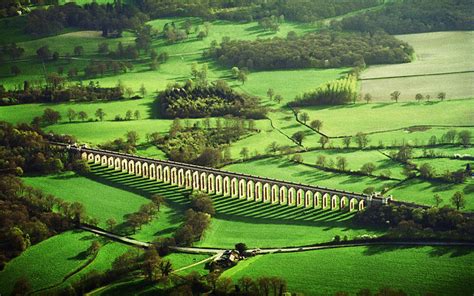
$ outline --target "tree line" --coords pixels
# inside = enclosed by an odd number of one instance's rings
[[[148,12],[151,18],[178,16],[198,16],[210,20],[217,19],[221,19],[237,21],[251,21],[273,16],[279,17],[283,15],[285,19],[302,22],[309,22],[344,14],[354,11],[375,6],[380,4],[381,0],[328,1],[320,0],[295,0],[285,1],[271,0],[269,1],[261,0],[254,1],[248,0],[191,1],[169,0],[159,2],[148,0],[135,0],[131,2],[142,10]]]
[[[213,116],[220,116],[229,115],[257,119],[265,118],[266,114],[266,109],[261,106],[258,98],[244,94],[239,93],[230,88],[225,81],[219,80],[212,84],[208,85],[205,77],[198,76],[197,84],[190,80],[183,84],[176,83],[168,86],[164,91],[160,92],[157,98],[160,108],[160,113],[166,118],[195,118]]]
[[[464,215],[456,209],[450,208],[446,206],[442,207],[434,207],[426,209],[418,208],[411,208],[403,206],[383,205],[373,205],[366,208],[362,211],[357,212],[354,218],[356,224],[367,225],[387,225],[391,227],[387,237],[418,239],[419,238],[440,238],[472,241],[474,238],[474,219],[468,215]],[[453,200],[457,199],[458,193],[453,194]]]
[[[240,68],[245,67],[249,69],[262,70],[305,68],[336,68],[346,66],[365,67],[365,65],[403,63],[410,62],[413,48],[406,43],[395,38],[385,33],[366,34],[356,33],[346,33],[331,31],[324,31],[317,33],[310,33],[299,37],[293,32],[289,32],[286,38],[259,39],[252,41],[223,39],[219,46],[210,48],[203,54],[214,58],[220,63],[230,67],[236,66]]]
[[[450,1],[452,0],[425,0],[415,1],[405,0],[403,1],[393,1],[386,4],[384,8],[343,18],[341,21],[337,21],[332,24],[333,28],[351,31],[371,32],[372,33],[382,30],[390,34],[405,34],[427,32],[458,30],[474,30],[474,18],[472,14],[472,1],[468,0]]]
[[[10,105],[30,103],[44,103],[63,102],[74,101],[78,102],[83,101],[111,101],[124,99],[124,90],[123,86],[107,87],[101,87],[97,81],[97,83],[91,82],[85,86],[81,83],[66,87],[64,80],[53,73],[53,75],[48,75],[47,81],[47,85],[34,86],[30,85],[29,81],[24,81],[23,89],[7,90],[0,84],[0,105]]]

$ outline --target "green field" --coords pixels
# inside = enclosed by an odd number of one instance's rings
[[[403,170],[403,166],[376,150],[359,151],[347,150],[330,150],[327,149],[302,153],[301,154],[304,164],[315,165],[318,155],[322,155],[326,157],[326,161],[332,160],[336,163],[338,157],[344,157],[347,161],[347,166],[346,170],[358,171],[365,164],[371,162],[375,164],[376,168],[372,175],[379,175],[389,169],[391,173],[391,178],[402,179],[406,177],[402,174]]]
[[[145,195],[137,188],[134,190],[128,190],[120,186],[120,180],[115,187],[109,186],[114,179],[108,181],[98,176],[96,180],[80,176],[73,173],[69,172],[58,175],[52,175],[44,177],[28,177],[24,178],[26,184],[36,187],[65,200],[71,202],[81,202],[85,207],[86,211],[86,215],[99,219],[99,226],[106,228],[106,219],[113,218],[117,221],[119,225],[124,222],[124,215],[137,211],[141,205],[151,202],[146,198],[150,195]],[[150,241],[159,236],[170,236],[181,220],[180,216],[173,210],[165,206],[162,206],[156,218],[144,226],[131,236],[139,240]],[[67,179],[68,186],[62,186]],[[122,177],[129,177],[127,174]]]
[[[474,76],[474,63],[472,59],[472,50],[474,43],[474,31],[464,31],[460,32],[441,32],[401,35],[396,37],[407,42],[414,47],[416,56],[414,61],[407,64],[370,66],[362,75],[362,79],[378,78],[374,80],[362,80],[362,92],[371,94],[376,101],[390,101],[390,93],[396,90],[401,92],[400,101],[414,101],[416,93],[429,94],[434,99],[439,92],[446,92],[448,98],[465,98],[472,97],[474,93],[474,87],[472,83]],[[416,77],[393,78],[379,79],[386,77],[399,77],[420,75]],[[442,73],[456,73],[458,74],[433,75]]]
[[[37,290],[55,285],[61,284],[64,277],[73,272],[85,264],[87,260],[85,252],[95,237],[88,233],[80,231],[77,232],[71,231],[53,237],[27,249],[22,255],[10,261],[7,265],[4,270],[0,272],[0,293],[8,296],[15,282],[19,277],[24,276],[28,278],[33,290]]]
[[[385,131],[395,129],[404,128],[415,125],[468,126],[474,126],[474,118],[472,108],[468,108],[474,104],[473,98],[468,100],[456,100],[440,102],[422,103],[411,102],[389,103],[360,104],[341,106],[321,107],[301,108],[301,112],[307,112],[311,120],[318,119],[323,121],[323,128],[320,130],[330,136],[335,136],[354,135],[358,132],[368,133],[378,131]]]
[[[474,254],[470,248],[455,249],[436,247],[402,248],[380,247],[358,247],[283,254],[276,254],[257,256],[240,263],[235,267],[224,272],[223,276],[236,280],[244,276],[255,278],[262,275],[284,277],[288,283],[288,290],[292,292],[301,292],[305,295],[332,295],[339,291],[346,291],[353,295],[360,289],[369,288],[374,292],[382,287],[388,286],[403,290],[409,295],[425,295],[429,293],[437,295],[470,295],[474,290]]]

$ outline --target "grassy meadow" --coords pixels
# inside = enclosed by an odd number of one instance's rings
[[[38,290],[53,286],[62,284],[64,278],[86,264],[87,260],[86,250],[90,245],[95,236],[85,232],[79,231],[70,231],[55,236],[29,248],[20,256],[10,261],[6,266],[4,270],[0,272],[0,292],[5,295],[9,294],[15,282],[19,277],[23,276],[27,277],[31,284],[33,290]]]
[[[345,291],[353,295],[361,289],[369,288],[373,292],[388,285],[393,288],[401,289],[409,295],[424,295],[428,293],[439,295],[469,295],[474,289],[474,254],[470,248],[412,247],[407,248],[380,246],[320,250],[307,252],[272,254],[253,257],[224,272],[222,276],[231,278],[235,281],[244,276],[255,278],[263,274],[270,276],[277,276],[285,278],[288,283],[288,290],[292,292],[300,292],[306,295],[332,295],[340,291]]]
[[[371,94],[374,100],[381,101],[390,101],[390,93],[396,90],[401,92],[400,101],[413,101],[417,92],[435,98],[439,92],[446,92],[448,98],[467,98],[473,96],[474,88],[472,81],[474,77],[474,63],[472,59],[472,50],[474,43],[474,31],[461,31],[459,32],[438,32],[400,35],[396,37],[412,45],[415,50],[415,61],[406,64],[370,66],[362,75],[362,92]]]

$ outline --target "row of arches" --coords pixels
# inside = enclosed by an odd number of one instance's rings
[[[131,174],[177,186],[179,187],[202,191],[207,193],[220,195],[252,201],[308,208],[317,208],[337,210],[362,210],[366,205],[365,200],[357,198],[337,195],[315,190],[306,190],[301,188],[289,187],[275,183],[271,183],[258,181],[248,178],[240,178],[227,175],[224,172],[222,175],[211,172],[183,167],[175,167],[167,164],[163,164],[152,162],[135,160],[123,157],[119,157],[83,152],[81,155],[83,159],[92,162]]]

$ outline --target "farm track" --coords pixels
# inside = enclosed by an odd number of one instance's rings
[[[453,247],[465,246],[468,247],[474,247],[474,242],[465,242],[455,241],[451,242],[437,241],[419,241],[413,242],[401,240],[402,241],[374,242],[350,242],[331,245],[319,245],[295,247],[270,248],[258,249],[258,254],[287,253],[309,251],[329,249],[368,246],[378,246],[382,245],[387,246],[430,246]],[[97,229],[85,226],[81,226],[80,229],[87,231],[115,240],[115,241],[142,248],[147,248],[153,245],[152,243],[140,241],[108,232],[108,231]],[[181,247],[171,247],[175,252],[195,254],[212,254],[217,256],[228,249],[216,248]]]

